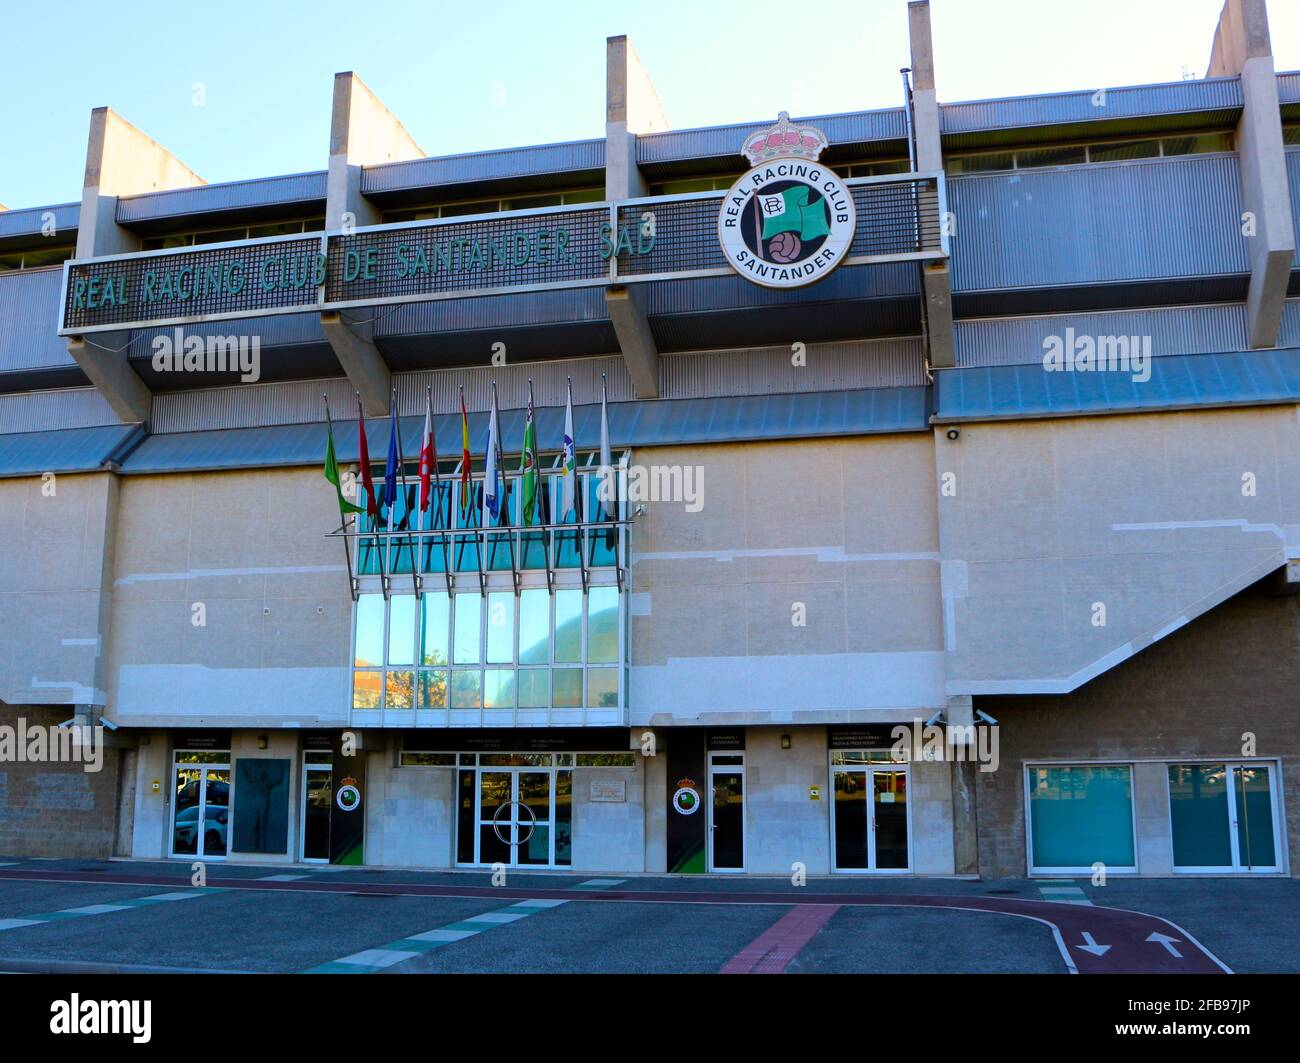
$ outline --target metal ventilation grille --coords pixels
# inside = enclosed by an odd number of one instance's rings
[[[187,248],[171,253],[70,265],[64,310],[64,329],[215,314],[231,315],[276,309],[314,307],[318,292],[311,279],[321,244],[319,236],[296,239],[266,241],[264,245],[242,243],[202,249]],[[104,300],[104,286],[112,282],[113,301]],[[96,282],[95,309],[90,308],[92,281]]]
[[[628,277],[701,270],[731,271],[718,241],[718,214],[723,194],[711,197],[620,206],[618,216],[620,233],[626,230],[633,250],[622,250],[617,258],[619,276]],[[648,247],[650,241],[643,230],[653,225],[653,244],[644,255],[638,249]]]
[[[856,231],[849,252],[850,259],[928,253],[938,254],[942,252],[940,196],[937,179],[930,177],[859,185],[851,187],[857,218]]]
[[[599,281],[608,274],[608,262],[602,255],[602,226],[608,224],[609,210],[600,208],[527,215],[507,213],[481,220],[364,232],[330,238],[326,301],[387,299],[510,287]],[[367,253],[373,251],[373,279],[363,276]]]

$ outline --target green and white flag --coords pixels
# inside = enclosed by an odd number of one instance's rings
[[[537,500],[538,474],[538,461],[532,392],[530,381],[530,394],[527,408],[520,466],[522,523],[526,526],[533,524]]]
[[[567,396],[564,428],[562,462],[561,501],[559,520],[563,520],[575,508],[576,488],[576,460],[571,388],[570,382]]]
[[[341,519],[350,513],[361,513],[366,512],[365,507],[356,505],[345,498],[342,490],[340,477],[332,431],[332,422],[327,426],[327,447],[324,464],[323,474],[325,479],[335,487],[337,496]]]
[[[830,234],[825,200],[820,196],[813,202],[808,202],[813,190],[805,186],[796,186],[778,193],[759,197],[759,205],[763,218],[762,240],[786,232],[794,232],[803,241]]]

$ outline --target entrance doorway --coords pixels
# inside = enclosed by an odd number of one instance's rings
[[[708,869],[715,872],[739,872],[745,870],[745,818],[744,755],[737,753],[711,753],[709,767]]]
[[[558,867],[571,865],[572,793],[572,767],[558,767],[552,754],[481,754],[475,767],[458,771],[458,863],[484,865],[500,864],[509,867]]]
[[[199,751],[177,750],[174,757],[173,794],[170,852],[171,856],[191,856],[204,859],[223,859],[227,856],[230,794],[230,756],[228,751]]]
[[[325,751],[307,750],[302,771],[302,796],[300,821],[302,825],[301,858],[303,862],[328,863],[330,858],[330,826],[334,791],[333,780],[332,753]]]
[[[1175,870],[1186,872],[1277,872],[1281,870],[1277,789],[1272,765],[1261,763],[1216,763],[1170,764],[1168,770],[1171,822]]]
[[[835,871],[893,873],[910,872],[910,816],[908,804],[908,770],[906,766],[832,763],[832,807],[833,867]]]

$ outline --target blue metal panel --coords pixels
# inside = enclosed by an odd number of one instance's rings
[[[609,316],[605,305],[603,289],[596,287],[426,302],[376,308],[376,336],[391,336],[453,332],[488,328],[562,323],[578,321],[607,321]],[[360,314],[370,315],[363,309]]]
[[[284,207],[286,213],[314,210],[323,211],[326,195],[326,172],[315,172],[206,185],[148,193],[119,198],[116,210],[116,221],[129,227],[144,222],[217,212],[255,208]]]
[[[1243,106],[1239,78],[1183,80],[1178,82],[1105,89],[1104,107],[1095,105],[1096,89],[1008,98],[961,102],[941,105],[940,114],[941,133],[947,135],[1027,126],[1084,123],[1176,113],[1238,110]]]
[[[111,426],[24,433],[0,434],[0,476],[6,477],[39,475],[45,472],[73,472],[98,470],[108,458],[118,452],[129,439],[142,431],[138,425],[117,425]]]
[[[823,280],[805,287],[789,289],[764,288],[736,275],[644,284],[646,313],[650,315],[672,314],[765,307],[798,306],[844,300],[858,300],[916,295],[919,289],[918,271],[915,263],[842,267]]]
[[[969,319],[954,321],[954,342],[958,367],[967,367],[1041,363],[1047,336],[1064,337],[1068,328],[1080,336],[1151,336],[1152,356],[1240,351],[1249,345],[1244,303],[1179,306],[1091,313]]]
[[[57,233],[67,237],[58,239],[57,243],[67,243],[75,233],[78,224],[80,203],[70,203],[57,205],[0,211],[0,241],[16,238],[42,236],[45,223],[45,215],[52,212]]]
[[[936,372],[936,422],[1018,419],[1229,406],[1292,403],[1300,399],[1300,348],[1231,353],[1170,356],[1152,360],[1150,380],[1136,383],[1129,374],[1109,372],[1045,372],[1040,364],[945,370]]]
[[[752,440],[838,436],[927,430],[927,390],[924,386],[817,393],[612,403],[609,407],[610,439],[618,447],[716,443]],[[124,474],[287,466],[316,465],[324,459],[325,425],[313,424],[181,433],[149,436],[122,465]],[[557,450],[563,427],[563,407],[547,407],[536,410],[537,437],[544,452]],[[580,448],[593,448],[599,441],[599,405],[575,406],[575,434]],[[460,453],[460,418],[455,415],[435,416],[438,451],[446,458]],[[339,461],[356,461],[358,452],[355,421],[335,422],[336,445]],[[383,419],[366,422],[368,443],[372,458],[386,453],[388,425]],[[522,438],[524,411],[512,410],[501,413],[501,430],[507,441]],[[409,460],[423,423],[422,417],[403,417],[401,428]],[[481,453],[488,414],[477,413],[469,416],[474,452]]]
[[[1249,269],[1245,239],[1240,232],[1241,199],[1237,157],[1216,155],[1153,161],[1056,168],[953,178],[948,181],[950,207],[957,219],[952,262],[954,291],[966,291],[1246,273]]]
[[[1277,89],[1280,104],[1291,104],[1300,103],[1300,72],[1282,72],[1277,75]]]
[[[535,176],[604,169],[605,140],[598,139],[402,161],[367,167],[362,172],[361,189],[364,194],[372,194],[498,180],[515,177]]]
[[[747,137],[771,126],[777,119],[774,115],[765,120],[724,126],[672,131],[638,136],[636,147],[637,162],[645,166],[719,156],[735,156],[738,166],[745,164],[740,148]],[[797,122],[815,125],[825,133],[831,145],[859,149],[874,141],[900,139],[906,136],[905,120],[902,107],[896,108],[793,119]]]
[[[66,350],[65,341],[57,335],[62,277],[62,269],[50,269],[0,273],[0,372],[55,367],[64,368],[76,365]]]

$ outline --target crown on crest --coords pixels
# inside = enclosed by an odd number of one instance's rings
[[[753,167],[774,158],[804,158],[815,161],[829,144],[822,131],[812,126],[796,125],[790,121],[788,112],[781,111],[777,123],[769,129],[753,135],[745,141],[742,150]]]

